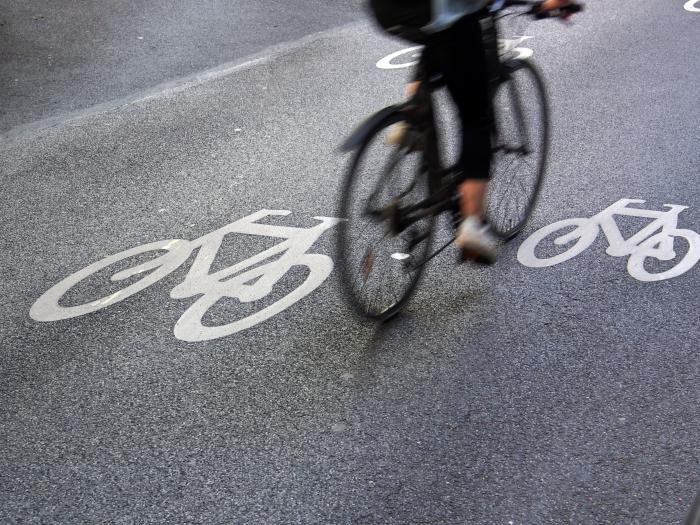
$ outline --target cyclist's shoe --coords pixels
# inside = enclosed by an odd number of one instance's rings
[[[400,121],[388,127],[386,132],[385,139],[385,143],[389,145],[400,145],[403,141],[405,136],[408,129],[408,124],[404,121]]]
[[[415,132],[412,131],[409,123],[402,120],[388,127],[383,141],[390,146],[404,146],[410,154],[417,151],[423,151],[423,144]]]
[[[409,129],[408,123],[404,121],[400,121],[388,127],[384,142],[389,145],[399,145],[403,144],[406,135]],[[406,97],[413,97],[419,88],[420,84],[420,81],[411,81],[406,86],[405,93]],[[419,145],[414,143],[411,147],[411,151],[418,151],[422,149]]]
[[[484,264],[491,264],[495,263],[498,255],[499,247],[498,240],[487,223],[482,222],[480,218],[473,216],[468,216],[462,221],[457,230],[455,242],[461,250],[461,257],[462,261],[470,260]]]

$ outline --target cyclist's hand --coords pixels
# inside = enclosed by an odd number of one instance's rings
[[[561,19],[567,20],[573,15],[573,10],[568,10],[567,7],[577,5],[577,2],[573,0],[545,0],[540,4],[539,13],[545,15],[556,16]]]

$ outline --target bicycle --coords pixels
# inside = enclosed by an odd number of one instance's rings
[[[432,250],[436,218],[446,211],[458,216],[455,170],[441,167],[432,94],[441,86],[440,80],[423,75],[416,93],[407,101],[378,111],[357,128],[341,147],[342,152],[355,152],[343,185],[338,216],[345,220],[339,226],[336,249],[341,284],[355,311],[369,319],[386,320],[399,312],[414,292],[428,262],[450,245],[454,238],[436,250]],[[491,86],[496,125],[491,141],[494,156],[486,212],[493,229],[504,240],[510,240],[523,229],[535,204],[545,172],[549,132],[549,113],[544,81],[538,70],[529,60],[509,53],[499,56],[494,46],[488,45],[493,51],[489,57]],[[482,23],[484,38],[493,44],[497,41],[497,22],[508,15],[537,15],[540,2],[529,0],[508,0],[493,3]],[[400,122],[404,123],[406,130],[399,144],[388,144],[381,139],[388,127]],[[413,32],[413,37],[429,44],[430,36]],[[380,243],[392,244],[384,253],[379,253]],[[386,276],[388,271],[390,277],[377,285],[374,278]],[[566,9],[572,12],[581,10],[581,3]],[[523,7],[522,11],[508,12],[508,7]],[[389,288],[387,298],[378,297]],[[518,174],[517,169],[522,167],[526,173]],[[368,190],[368,197],[360,196]]]

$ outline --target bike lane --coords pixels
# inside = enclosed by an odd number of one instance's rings
[[[10,520],[31,513],[50,520],[138,518],[284,521],[495,521],[535,522],[581,518],[582,522],[681,515],[697,468],[697,420],[689,416],[698,400],[694,336],[697,286],[693,272],[648,288],[626,274],[625,261],[604,255],[602,238],[577,258],[541,272],[518,265],[515,252],[526,235],[559,219],[593,216],[620,198],[646,198],[652,210],[666,203],[690,206],[678,226],[698,230],[697,197],[687,185],[694,175],[692,123],[697,121],[684,42],[665,42],[639,14],[631,22],[648,31],[643,38],[583,21],[569,32],[537,26],[531,44],[551,86],[554,111],[554,156],[541,205],[524,237],[507,246],[496,268],[455,267],[452,253],[438,259],[405,315],[381,332],[352,318],[332,279],[279,315],[241,332],[202,343],[181,342],[172,331],[191,302],[169,298],[194,264],[193,257],[152,287],[91,314],[56,322],[36,323],[28,315],[35,300],[60,280],[108,255],[161,239],[197,239],[263,209],[292,211],[271,221],[276,226],[312,228],[318,216],[332,216],[344,160],[333,153],[338,142],[363,116],[395,100],[406,72],[378,70],[375,62],[402,47],[361,25],[304,45],[220,79],[75,122],[2,146],[5,220],[3,297],[3,442],[7,443],[3,500]],[[221,249],[214,267],[221,270],[273,246],[265,236],[236,235]],[[207,312],[212,325],[256,311],[234,301]],[[115,291],[99,280],[77,289],[65,300],[88,301]],[[300,284],[306,275],[297,267],[264,298],[271,303]],[[604,45],[637,51],[601,64],[597,58]],[[664,8],[657,17],[689,36],[686,20]],[[316,241],[308,253],[332,255],[330,230]],[[577,41],[577,47],[557,47],[556,36]],[[666,75],[652,83],[659,66]]]

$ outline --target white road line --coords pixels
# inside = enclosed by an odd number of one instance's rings
[[[368,20],[350,23],[308,35],[296,40],[273,45],[260,52],[236,61],[227,63],[157,85],[130,95],[92,106],[88,108],[72,111],[53,117],[17,126],[0,135],[0,144],[4,144],[24,136],[29,135],[76,120],[117,109],[147,100],[168,96],[230,75],[268,62],[286,53],[303,47],[314,42],[344,33],[357,31],[357,29],[370,26]]]

